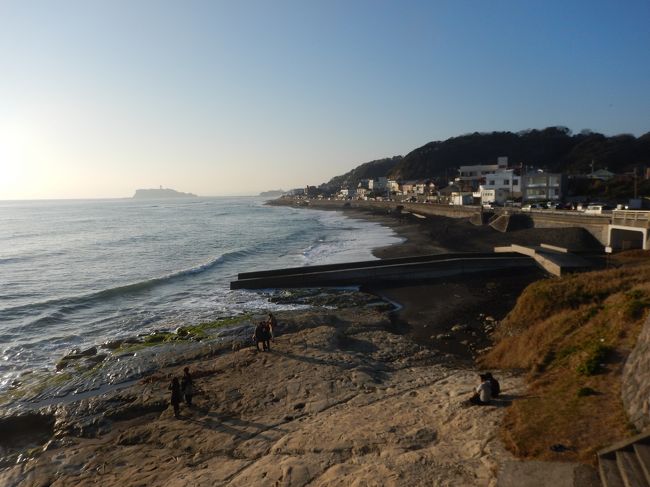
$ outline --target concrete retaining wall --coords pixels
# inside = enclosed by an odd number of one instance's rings
[[[580,227],[588,231],[604,246],[608,245],[608,229],[611,219],[609,215],[586,215],[580,212],[570,211],[535,210],[528,212],[522,212],[517,209],[509,208],[506,210],[500,209],[493,212],[516,216],[519,229],[523,220],[530,220],[535,228],[557,228]],[[427,216],[441,216],[453,218],[463,218],[472,219],[474,224],[487,223],[480,218],[481,208],[476,206],[462,206],[435,204],[413,203],[403,203],[395,201],[372,201],[354,200],[350,201],[330,200],[311,200],[305,207],[329,209],[344,209],[348,207],[353,208],[383,210],[387,212],[394,211],[399,205],[405,211]],[[500,226],[495,228],[500,231],[510,231],[509,219],[503,219]],[[287,204],[278,200],[270,204]]]
[[[550,228],[579,227],[583,228],[593,235],[603,246],[608,245],[608,228],[610,220],[609,216],[605,215],[586,215],[582,213],[570,212],[564,212],[540,211],[538,212],[531,212],[530,216],[533,221],[536,228]]]
[[[622,377],[622,398],[625,409],[629,419],[639,431],[650,429],[650,317],[648,317],[640,334],[636,345],[625,364]]]

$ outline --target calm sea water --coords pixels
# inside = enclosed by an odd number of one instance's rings
[[[374,223],[346,218],[341,213],[265,206],[262,198],[198,198],[194,199],[146,201],[123,200],[0,202],[0,391],[16,376],[27,370],[50,368],[68,350],[157,329],[172,329],[181,324],[190,324],[249,311],[279,309],[260,294],[249,291],[229,291],[229,283],[240,272],[282,267],[372,259],[371,248],[401,241],[391,230]]]

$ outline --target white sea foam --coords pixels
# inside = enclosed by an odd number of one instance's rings
[[[2,292],[0,318],[0,389],[11,381],[6,378],[44,366],[51,367],[69,348],[90,346],[104,340],[237,314],[290,308],[295,306],[270,304],[262,294],[249,291],[230,291],[229,283],[238,273],[266,269],[373,259],[372,248],[398,243],[400,239],[389,229],[373,222],[347,218],[342,213],[266,206],[260,198],[208,198],[185,202],[142,202],[129,200],[64,202],[0,202],[0,242],[11,240],[11,244],[0,248],[0,288]]]

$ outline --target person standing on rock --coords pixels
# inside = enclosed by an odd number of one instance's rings
[[[260,321],[256,327],[254,333],[253,338],[255,342],[257,351],[267,351],[267,344],[269,340],[269,335],[267,325],[265,321]],[[263,350],[258,349],[261,342],[263,346]]]
[[[184,367],[184,374],[181,380],[180,385],[181,390],[186,403],[190,407],[192,407],[193,385],[193,381],[188,367]]]
[[[177,377],[174,377],[169,387],[168,388],[171,392],[170,402],[173,407],[174,411],[174,416],[179,419],[180,416],[180,407],[179,407],[181,400],[181,390],[179,381]]]
[[[266,322],[260,322],[262,323],[263,331],[263,336],[262,334],[263,340],[263,347],[264,351],[270,351],[270,340],[272,336],[271,328],[270,324],[267,320]]]
[[[277,324],[277,320],[274,315],[270,312],[269,311],[267,323],[269,327],[270,335],[271,339],[275,338],[274,337],[275,331]]]

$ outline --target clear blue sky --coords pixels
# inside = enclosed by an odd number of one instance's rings
[[[650,0],[604,1],[380,1],[331,0],[315,1],[183,1],[105,0],[62,1],[0,0],[0,198],[103,197],[130,196],[136,188],[162,185],[206,195],[255,193],[261,190],[317,184],[368,160],[406,153],[430,141],[475,131],[514,130],[564,124],[575,131],[587,128],[608,134],[631,133],[638,136],[650,130]]]

